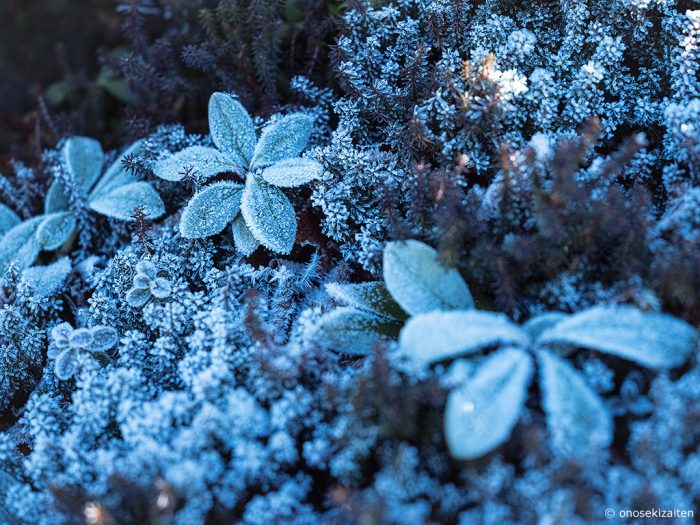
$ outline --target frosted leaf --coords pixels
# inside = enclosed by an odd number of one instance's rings
[[[90,208],[99,213],[112,218],[129,222],[135,221],[133,214],[137,208],[142,208],[147,218],[151,220],[161,217],[165,212],[164,204],[156,190],[148,182],[135,182],[113,189],[108,193],[96,198],[89,203]]]
[[[543,398],[542,402],[553,443],[560,451],[571,454],[575,454],[588,450],[607,446],[611,443],[613,425],[611,415],[599,397],[586,383],[580,374],[563,360],[545,351],[538,351],[538,358],[540,365],[540,384]]]
[[[252,161],[251,168],[268,166],[282,160],[296,157],[303,151],[307,144],[313,128],[313,119],[306,115],[298,113],[283,117],[264,128],[255,149]]]
[[[524,351],[510,348],[502,350],[493,354],[480,365],[473,376],[462,386],[449,393],[445,411],[445,437],[450,452],[456,459],[469,460],[482,456],[507,441],[521,413],[526,398],[533,367],[531,358]]]
[[[183,237],[193,239],[205,238],[220,233],[238,214],[240,210],[243,186],[232,182],[224,181],[207,186],[195,194],[190,200],[184,210],[180,222],[180,232]]]
[[[23,271],[23,277],[28,283],[32,289],[35,300],[51,296],[62,287],[72,268],[69,258],[64,257],[53,263],[47,266],[38,266],[29,268]]]
[[[336,300],[345,304],[362,310],[366,310],[384,316],[399,320],[405,320],[407,315],[393,299],[386,288],[383,282],[365,282],[361,283],[344,284],[338,283],[329,283],[325,285],[326,290],[329,295]]]
[[[467,309],[474,307],[473,299],[467,285],[457,270],[446,268],[439,263],[437,251],[422,242],[412,240],[396,241],[387,243],[383,255],[383,273],[388,290],[401,307],[410,315],[414,315],[434,310]]]
[[[134,288],[146,289],[150,289],[152,279],[147,276],[143,274],[138,274],[138,273],[134,276],[133,283]]]
[[[139,308],[147,303],[151,296],[150,289],[148,288],[138,288],[134,287],[129,290],[125,296],[125,300],[131,307],[135,308]]]
[[[138,180],[125,168],[123,162],[128,156],[143,154],[143,141],[137,141],[127,148],[109,167],[95,186],[91,194],[91,198],[103,195],[118,187]]]
[[[288,198],[277,188],[268,184],[257,176],[249,175],[241,202],[241,210],[246,223],[252,234],[260,243],[272,251],[284,254],[290,253],[295,241],[297,224],[294,208]]]
[[[399,352],[421,366],[426,366],[439,361],[477,352],[489,346],[498,345],[511,345],[526,346],[529,342],[529,337],[521,328],[509,321],[506,315],[474,310],[462,310],[458,311],[436,311],[411,317],[401,331],[399,342]]]
[[[256,143],[256,136],[253,121],[245,109],[239,102],[229,95],[224,93],[214,93],[210,98],[208,110],[210,133],[215,144],[219,150],[228,154],[241,166],[249,166]]]
[[[551,328],[570,315],[560,312],[545,312],[534,317],[528,320],[522,327],[533,340],[537,339],[543,332]]]
[[[263,179],[270,184],[280,187],[294,187],[302,185],[320,177],[322,173],[323,169],[320,163],[310,159],[298,158],[290,158],[278,162],[263,170],[262,175]]]
[[[69,210],[70,206],[69,200],[65,193],[63,186],[60,180],[54,179],[47,192],[44,202],[44,213],[49,214]]]
[[[155,264],[148,260],[140,260],[136,265],[135,270],[137,274],[141,274],[145,276],[150,280],[155,279],[157,274],[157,270]]]
[[[94,341],[93,334],[91,330],[86,328],[78,328],[73,331],[69,337],[69,343],[72,348],[88,349],[92,346]]]
[[[338,308],[322,316],[317,327],[317,336],[323,345],[340,353],[356,355],[366,355],[373,352],[376,343],[379,338],[387,337],[394,338],[398,333],[401,323],[363,311],[348,307],[346,308]]]
[[[17,215],[17,214],[4,204],[0,204],[0,236],[4,235],[4,234],[15,226],[21,223],[21,219]]]
[[[235,159],[217,149],[200,146],[191,146],[157,162],[154,167],[154,172],[156,176],[169,181],[180,181],[188,172],[195,173],[205,179],[224,172],[240,172],[241,166]]]
[[[75,136],[67,139],[63,148],[63,155],[66,166],[76,182],[86,190],[89,190],[97,180],[100,175],[104,161],[104,154],[101,146],[99,142],[93,139],[86,137]]]
[[[23,222],[10,229],[0,241],[0,272],[5,271],[10,263],[15,262],[21,270],[30,266],[36,259],[40,252],[41,247],[35,237],[36,230],[44,219],[43,215]]]
[[[540,336],[538,342],[542,344],[567,344],[593,349],[633,361],[645,366],[655,368],[667,368],[681,366],[698,341],[698,331],[683,321],[666,314],[645,312],[631,306],[621,306],[605,307],[599,306],[582,311],[560,322]]]
[[[54,343],[59,347],[64,348],[68,347],[68,339],[72,333],[73,329],[71,325],[67,322],[63,322],[56,326],[51,330],[51,336]]]
[[[37,229],[35,237],[40,245],[41,249],[49,251],[55,250],[62,246],[70,237],[77,227],[75,215],[71,212],[59,212],[46,216]]]
[[[91,329],[93,341],[91,347],[88,349],[94,352],[103,352],[115,346],[119,340],[117,331],[113,327],[105,326],[97,326]]]
[[[245,222],[245,220],[241,214],[232,222],[232,233],[236,250],[244,256],[250,256],[260,245],[260,244],[250,231]]]
[[[153,280],[150,287],[150,291],[153,296],[158,299],[162,299],[166,298],[170,296],[172,292],[172,285],[166,278],[158,277]]]
[[[61,380],[67,380],[74,376],[78,370],[77,352],[69,349],[63,351],[58,355],[54,364],[54,372],[57,378]]]

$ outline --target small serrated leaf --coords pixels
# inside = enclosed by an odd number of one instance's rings
[[[252,234],[262,245],[275,252],[283,254],[290,253],[295,241],[297,224],[295,211],[290,201],[280,190],[254,175],[249,175],[241,202],[241,210],[246,223]]]
[[[0,236],[4,235],[8,231],[19,224],[20,224],[21,220],[17,214],[12,210],[4,204],[0,204]]]
[[[75,136],[67,139],[63,148],[63,152],[64,160],[69,171],[72,175],[75,181],[79,184],[88,192],[100,175],[104,161],[104,153],[99,142],[87,137]]]
[[[300,186],[320,177],[322,173],[323,169],[320,163],[310,159],[300,158],[290,158],[278,162],[269,167],[264,169],[261,175],[266,182],[275,186],[288,188]]]
[[[118,187],[103,195],[92,200],[89,204],[91,209],[106,216],[123,221],[131,222],[135,220],[133,216],[134,212],[137,208],[142,208],[147,218],[151,221],[162,216],[165,212],[164,203],[154,188],[148,182],[135,182]]]
[[[237,251],[241,253],[244,256],[250,256],[260,245],[260,244],[250,231],[245,222],[245,220],[242,215],[238,215],[232,224],[232,232],[235,246]]]
[[[618,306],[608,307],[598,306],[581,311],[561,321],[542,334],[538,340],[539,344],[567,344],[592,349],[636,362],[647,367],[658,368],[670,368],[682,365],[698,341],[699,335],[697,330],[683,321],[663,313],[644,312],[632,306]]]
[[[215,144],[219,150],[230,155],[240,166],[249,166],[256,143],[256,136],[253,121],[243,106],[236,100],[228,94],[219,92],[212,95],[209,102],[209,121],[210,133]]]
[[[207,186],[195,194],[190,200],[184,210],[180,222],[180,232],[183,237],[193,239],[205,238],[220,233],[238,214],[240,210],[243,186],[232,182],[224,181]]]
[[[228,155],[215,149],[201,146],[192,146],[160,160],[155,164],[154,171],[155,175],[165,180],[172,181],[179,181],[191,170],[203,178],[208,178],[221,173],[241,171],[241,165]]]
[[[46,216],[37,229],[35,236],[42,250],[50,251],[55,250],[62,246],[70,237],[77,227],[75,215],[71,212],[58,212]]]
[[[613,426],[611,415],[601,400],[585,382],[580,374],[564,361],[545,351],[541,350],[537,352],[540,365],[540,382],[543,399],[543,406],[553,443],[559,451],[570,454],[576,454],[607,446],[611,443]]]
[[[345,284],[337,283],[329,283],[325,285],[326,290],[329,295],[336,300],[350,306],[363,310],[367,310],[376,314],[398,320],[405,320],[408,316],[392,298],[383,282],[365,282],[361,283],[349,283]]]
[[[36,259],[40,252],[41,248],[35,237],[36,230],[44,219],[44,216],[39,216],[23,222],[15,226],[7,232],[0,242],[0,272],[5,271],[10,263],[15,262],[21,270],[30,266]]]
[[[529,343],[529,337],[521,328],[509,321],[506,315],[474,310],[459,310],[455,311],[435,311],[414,316],[409,320],[401,331],[399,342],[399,353],[409,358],[415,363],[422,367],[444,360],[474,353],[494,345],[511,345],[524,346]]]
[[[528,354],[521,350],[509,348],[494,353],[481,363],[473,376],[461,387],[454,390],[449,394],[445,411],[445,435],[448,447],[453,457],[464,460],[475,459],[487,453],[508,440],[521,412],[527,396],[528,387],[532,373],[532,361]]]
[[[296,157],[303,151],[307,144],[313,128],[313,119],[305,114],[298,113],[283,117],[265,127],[255,148],[251,165],[252,169],[271,165],[282,160]]]
[[[388,290],[401,307],[410,315],[414,315],[435,310],[465,309],[474,308],[473,300],[467,285],[457,270],[446,268],[439,263],[437,251],[422,242],[413,240],[389,242],[385,247],[383,257],[383,273]]]
[[[23,278],[27,280],[32,289],[35,299],[40,299],[51,296],[62,287],[72,268],[71,268],[70,258],[64,257],[48,266],[36,266],[23,270]]]
[[[349,308],[338,308],[322,316],[317,327],[319,339],[323,345],[338,352],[354,355],[366,355],[372,353],[378,338],[394,338],[398,333],[402,323],[387,318],[378,316],[369,312],[347,307]]]

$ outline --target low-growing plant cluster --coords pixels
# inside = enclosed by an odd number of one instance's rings
[[[700,509],[700,77],[700,14],[673,0],[502,1],[444,0],[243,2],[238,0],[130,0],[116,3],[123,36],[98,54],[115,107],[86,109],[68,95],[52,105],[50,97],[75,84],[51,83],[32,118],[50,127],[54,140],[39,130],[12,152],[0,151],[0,451],[0,525],[212,524],[541,524],[626,523],[605,509]],[[85,128],[65,116],[96,114],[105,121]]]

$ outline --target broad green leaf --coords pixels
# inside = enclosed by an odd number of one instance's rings
[[[180,232],[183,237],[193,239],[205,238],[219,233],[239,214],[243,186],[232,182],[225,181],[209,185],[196,193],[188,203],[183,212],[180,221]]]
[[[237,251],[241,253],[244,256],[249,256],[261,245],[246,225],[245,220],[242,215],[238,215],[232,223],[232,232],[235,246]]]
[[[33,291],[35,299],[39,299],[51,296],[62,287],[72,268],[69,257],[63,257],[51,265],[45,266],[38,266],[25,269],[23,273],[23,278],[27,280]]]
[[[267,183],[280,187],[294,187],[302,185],[320,177],[322,173],[323,169],[320,163],[310,159],[298,158],[290,158],[278,162],[269,167],[264,169],[261,176]]]
[[[256,143],[256,136],[253,121],[245,109],[239,102],[229,95],[224,93],[214,93],[211,97],[209,103],[209,121],[210,133],[214,142],[218,149],[227,154],[241,166],[249,166]]]
[[[162,216],[165,212],[164,204],[157,192],[148,182],[134,182],[114,189],[108,193],[96,198],[89,203],[90,208],[97,212],[109,217],[129,222],[134,221],[133,215],[136,209],[142,207],[148,220],[153,220]]]
[[[44,213],[48,214],[65,211],[69,210],[70,206],[69,200],[64,190],[63,185],[58,179],[54,179],[49,188],[44,201]]]
[[[235,159],[217,149],[200,146],[191,146],[157,162],[154,168],[155,175],[169,181],[179,181],[188,173],[196,174],[205,179],[224,172],[241,172],[241,166]]]
[[[367,310],[373,313],[398,320],[405,320],[408,316],[393,299],[386,288],[383,282],[365,282],[363,283],[342,284],[340,283],[329,283],[325,285],[326,290],[329,295],[338,301],[361,310]]]
[[[343,307],[336,309],[322,316],[318,325],[318,339],[327,347],[341,353],[360,355],[366,355],[372,353],[379,338],[395,338],[400,328],[401,323],[387,318],[378,316],[366,311]]]
[[[529,319],[522,327],[534,341],[545,331],[553,327],[558,323],[569,316],[568,314],[561,312],[545,312]]]
[[[104,161],[104,154],[101,146],[99,142],[93,139],[86,137],[75,136],[67,139],[64,145],[63,152],[64,160],[69,171],[72,175],[75,181],[83,187],[85,191],[89,191],[97,180],[100,175]]]
[[[383,273],[388,290],[401,307],[410,315],[414,315],[435,310],[469,309],[474,307],[473,299],[467,285],[457,270],[446,268],[439,263],[437,251],[422,242],[413,240],[389,242],[384,249],[383,260]]]
[[[506,315],[474,310],[460,310],[456,311],[435,311],[411,317],[401,331],[399,342],[399,352],[421,366],[427,366],[436,362],[478,352],[489,346],[500,345],[508,345],[527,346],[530,340],[528,336],[521,328],[509,321]]]
[[[272,251],[284,254],[290,253],[295,242],[297,223],[294,209],[288,198],[277,188],[268,184],[260,178],[252,175],[248,177],[241,204],[241,210],[247,226],[255,238],[263,245]]]
[[[0,272],[4,272],[10,263],[15,262],[21,270],[30,266],[36,259],[40,252],[41,248],[35,237],[35,234],[44,217],[40,216],[23,222],[10,229],[0,241]]]
[[[447,445],[453,457],[463,460],[470,460],[482,456],[507,441],[519,417],[527,397],[528,387],[532,373],[532,361],[528,354],[521,350],[511,348],[502,350],[493,354],[480,365],[473,376],[462,386],[452,391],[448,397],[445,412],[445,434]]]
[[[109,167],[104,174],[99,180],[91,194],[92,199],[105,194],[118,187],[138,180],[124,167],[123,162],[128,156],[143,154],[143,142],[139,140],[134,143],[130,146],[122,153],[118,157]]]
[[[50,251],[55,250],[62,246],[70,237],[77,226],[75,215],[71,212],[58,212],[46,216],[37,229],[35,237],[42,250]]]
[[[8,231],[17,225],[20,224],[21,220],[17,214],[12,210],[4,204],[0,204],[0,237]]]
[[[537,341],[541,344],[566,344],[593,349],[633,361],[645,366],[655,368],[671,368],[683,364],[698,342],[698,331],[690,325],[681,320],[666,314],[645,312],[631,306],[615,306],[609,307],[597,306],[573,315],[543,333]]]
[[[563,360],[541,349],[537,354],[540,365],[540,385],[547,422],[554,446],[561,452],[575,454],[602,447],[606,447],[611,443],[613,425],[611,415],[600,398],[585,382],[579,373]]]
[[[299,113],[283,117],[264,128],[255,149],[251,165],[252,169],[271,165],[279,161],[296,157],[303,151],[307,144],[313,128],[313,119],[306,115]]]

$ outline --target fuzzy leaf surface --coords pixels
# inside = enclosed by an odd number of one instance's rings
[[[259,241],[255,238],[249,228],[248,228],[242,215],[238,215],[232,223],[232,233],[236,250],[244,256],[250,256],[260,245]]]
[[[382,316],[389,317],[398,320],[404,320],[408,317],[406,314],[390,295],[383,282],[345,283],[328,283],[325,287],[328,294],[334,299],[349,306],[362,310],[366,310]]]
[[[532,361],[528,354],[520,350],[509,348],[495,353],[485,360],[463,386],[454,390],[449,394],[445,411],[445,436],[450,453],[457,459],[468,460],[480,457],[507,441],[526,401],[528,388],[532,373]]]
[[[41,248],[39,243],[36,239],[35,234],[44,217],[40,216],[23,222],[10,229],[0,241],[0,272],[5,271],[11,262],[15,261],[20,269],[24,269],[30,266],[36,259],[40,252]]]
[[[147,218],[151,220],[161,217],[165,212],[164,202],[154,188],[148,182],[134,182],[116,188],[105,194],[93,200],[89,203],[91,209],[106,216],[120,220],[130,222],[134,221],[133,214],[137,208],[142,207]]]
[[[334,310],[322,316],[318,324],[319,338],[325,346],[341,353],[357,355],[366,355],[373,352],[376,343],[379,338],[394,338],[400,329],[401,323],[368,312],[349,307],[343,307]]]
[[[521,328],[509,321],[506,315],[474,310],[461,310],[457,311],[436,311],[411,317],[401,331],[399,342],[399,352],[421,366],[426,366],[444,360],[475,353],[487,347],[495,345],[510,345],[523,346],[529,344],[529,337]]]
[[[540,383],[547,422],[554,446],[560,450],[569,454],[608,446],[612,440],[613,423],[611,415],[600,398],[586,383],[579,373],[563,360],[546,351],[538,351],[538,358],[540,365]]]
[[[288,188],[300,186],[320,177],[322,173],[323,169],[320,163],[310,159],[300,158],[290,158],[278,162],[269,167],[264,169],[261,176],[267,182],[275,186]]]
[[[12,210],[4,204],[0,204],[0,236],[4,235],[8,231],[17,225],[20,224],[21,220],[17,214]]]
[[[435,310],[469,309],[474,307],[473,299],[467,285],[457,270],[446,268],[439,263],[437,251],[422,242],[411,240],[401,242],[395,241],[387,243],[383,255],[383,273],[388,290],[401,307],[411,316]]]
[[[682,365],[699,340],[698,331],[686,322],[669,315],[661,313],[644,312],[632,306],[615,306],[613,307],[594,307],[571,316],[543,333],[537,341],[542,344],[568,344],[592,349],[636,362],[644,366],[654,368],[670,368]]]
[[[281,118],[264,128],[254,151],[251,168],[256,168],[268,166],[282,160],[296,157],[303,151],[307,144],[313,129],[313,119],[307,115],[296,113]]]
[[[69,238],[75,230],[77,226],[75,215],[71,212],[58,212],[46,216],[39,226],[36,232],[36,239],[39,243],[42,250],[50,251],[55,250],[62,246]]]
[[[239,102],[229,95],[224,93],[214,93],[211,97],[209,103],[209,121],[210,133],[217,148],[228,155],[241,166],[249,166],[256,143],[256,136],[253,121],[243,106]]]
[[[75,181],[87,191],[94,185],[100,175],[104,161],[104,153],[99,142],[93,139],[86,137],[75,136],[67,139],[64,145],[63,154],[65,164]]]
[[[277,188],[267,183],[259,177],[249,176],[246,185],[242,198],[241,209],[246,224],[255,238],[265,247],[277,253],[286,254],[290,253],[295,241],[297,224],[295,211],[289,199]]]
[[[38,299],[51,296],[62,287],[72,268],[69,257],[63,257],[49,266],[37,266],[25,269],[22,275],[28,282],[32,288],[35,298]]]
[[[205,238],[220,233],[238,214],[240,210],[243,185],[225,181],[209,185],[198,192],[191,198],[184,210],[180,222],[180,232],[183,237],[192,239]]]
[[[155,175],[165,180],[172,181],[180,181],[189,170],[204,178],[208,178],[223,172],[237,172],[241,171],[241,165],[233,158],[217,149],[200,146],[192,146],[158,161],[154,168]]]

